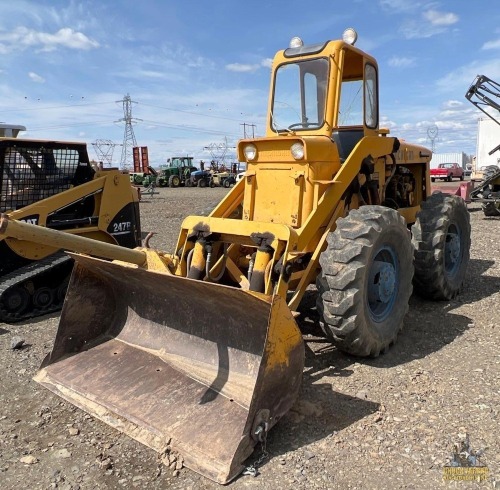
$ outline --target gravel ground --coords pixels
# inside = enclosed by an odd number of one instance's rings
[[[412,297],[405,327],[396,344],[388,353],[374,360],[362,360],[347,356],[329,345],[321,336],[315,309],[307,310],[299,319],[306,343],[306,365],[300,397],[295,406],[270,433],[267,446],[269,457],[262,463],[258,477],[240,476],[230,488],[295,489],[500,488],[500,438],[498,434],[500,398],[500,239],[500,218],[486,219],[477,205],[470,205],[472,228],[472,248],[466,288],[455,301],[434,303]],[[186,468],[174,471],[161,464],[154,452],[63,401],[31,380],[45,355],[50,351],[60,315],[54,314],[15,325],[0,324],[0,489],[118,489],[122,488],[173,489],[213,489],[221,487]],[[143,232],[156,231],[151,246],[172,252],[183,216],[199,213],[218,202],[226,189],[167,188],[140,203]],[[473,449],[485,448],[482,460],[489,468],[489,482],[443,482],[443,467],[451,458],[453,446],[467,431]],[[22,348],[12,349],[17,336],[26,342]]]

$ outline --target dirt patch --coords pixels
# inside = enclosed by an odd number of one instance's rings
[[[486,448],[481,460],[489,467],[490,481],[500,489],[500,439],[498,435],[500,396],[500,218],[485,218],[478,205],[470,205],[472,228],[472,247],[466,287],[459,297],[449,302],[431,302],[412,297],[404,329],[395,345],[387,354],[373,360],[360,360],[339,352],[322,338],[315,309],[305,308],[299,320],[306,342],[306,364],[300,398],[294,407],[270,433],[267,445],[269,457],[263,461],[257,477],[240,476],[230,488],[336,488],[447,488],[449,484],[443,481],[443,467],[452,457],[454,443],[467,431],[473,449]],[[166,467],[161,456],[62,400],[32,381],[45,355],[50,351],[60,315],[54,314],[14,325],[0,324],[0,480],[2,489],[36,488],[85,489],[146,488],[213,489],[221,487],[172,461]],[[140,204],[143,233],[155,231],[151,246],[173,252],[183,217],[201,213],[214,206],[227,191],[221,188],[166,188]],[[460,488],[484,488],[486,483],[462,482]],[[258,447],[250,463],[261,455]]]

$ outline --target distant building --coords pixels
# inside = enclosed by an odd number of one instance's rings
[[[26,127],[21,125],[15,125],[3,123],[0,123],[0,137],[17,137],[19,132],[22,131],[26,131]]]

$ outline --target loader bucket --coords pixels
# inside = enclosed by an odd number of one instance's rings
[[[234,288],[146,270],[120,262],[109,262],[73,253],[75,266],[66,297],[53,350],[44,361],[35,380],[70,402],[166,456],[179,455],[186,466],[220,483],[227,483],[242,471],[244,462],[252,453],[260,431],[271,427],[288,411],[297,397],[303,370],[304,348],[301,334],[285,301],[277,296],[271,297]]]

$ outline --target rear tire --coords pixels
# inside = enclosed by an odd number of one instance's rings
[[[197,185],[198,185],[199,188],[205,188],[207,185],[207,181],[203,178],[199,180]]]
[[[364,206],[357,210],[352,210],[347,217],[338,220],[336,230],[328,235],[326,250],[321,254],[320,261],[322,270],[317,279],[318,295],[317,307],[322,317],[321,325],[326,335],[342,350],[352,355],[376,357],[393,343],[402,327],[412,292],[413,254],[410,237],[404,218],[395,210],[381,206]]]
[[[449,175],[448,175],[446,180],[449,182],[452,182],[453,178],[451,174]]]
[[[433,177],[431,177],[431,182],[435,182],[436,179]]]
[[[465,277],[470,255],[470,217],[464,200],[457,196],[438,192],[432,195],[422,204],[415,223],[412,227],[412,241],[414,249],[414,256],[415,274],[413,283],[416,293],[425,298],[437,300],[448,300],[454,298],[461,290]]]
[[[179,187],[180,183],[180,179],[179,176],[175,175],[171,175],[169,179],[169,186],[173,188],[175,188]]]

